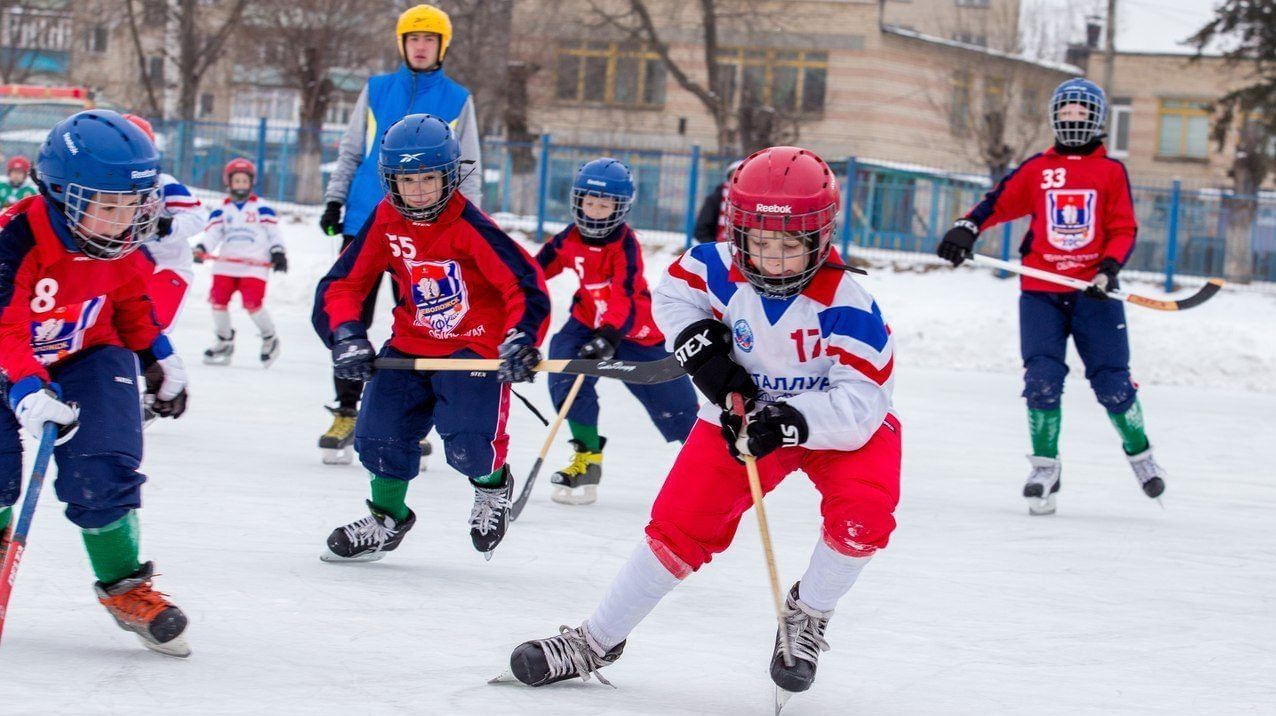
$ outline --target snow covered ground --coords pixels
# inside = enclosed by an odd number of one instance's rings
[[[327,354],[309,327],[311,287],[336,252],[307,219],[287,227],[293,271],[272,281],[268,302],[282,331],[283,355],[268,372],[255,365],[256,339],[246,316],[236,313],[240,350],[230,368],[204,367],[197,358],[211,335],[205,268],[174,336],[193,373],[191,411],[148,430],[142,551],[163,573],[157,583],[189,613],[193,656],[183,662],[145,651],[94,603],[88,559],[50,489],[40,506],[0,651],[0,713],[361,713],[536,714],[769,713],[773,615],[754,519],[746,515],[734,547],[673,593],[633,635],[622,660],[605,672],[618,688],[574,682],[543,689],[488,685],[516,644],[583,620],[640,535],[647,510],[674,455],[619,384],[603,384],[602,433],[611,435],[600,502],[584,509],[555,505],[544,484],[489,564],[471,549],[466,526],[472,492],[463,478],[439,462],[417,480],[408,497],[420,520],[403,547],[380,564],[330,565],[318,560],[328,530],[362,514],[366,477],[358,466],[321,466],[314,442],[330,420],[320,405],[332,397]],[[1162,509],[1142,495],[1122,457],[1118,439],[1081,378],[1068,381],[1062,446],[1066,483],[1056,517],[1030,518],[1019,496],[1028,441],[1019,387],[1014,284],[974,271],[876,272],[867,279],[898,337],[897,404],[905,426],[906,455],[898,531],[834,618],[815,690],[790,702],[785,714],[1248,714],[1276,712],[1276,614],[1270,592],[1276,580],[1276,440],[1276,296],[1224,294],[1203,307],[1177,316],[1129,309],[1137,375],[1158,459],[1172,472]],[[797,580],[818,533],[818,494],[797,474],[767,500],[783,581]],[[520,478],[529,469],[546,431],[520,407],[512,416],[512,464]],[[569,456],[564,437],[549,455],[547,473]],[[522,390],[544,409],[549,402],[540,381]],[[554,282],[556,306],[564,306],[572,280]],[[649,257],[653,278],[670,257]]]

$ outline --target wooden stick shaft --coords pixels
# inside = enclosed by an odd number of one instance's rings
[[[552,425],[539,455],[540,460],[544,460],[548,453],[559,429],[571,408],[582,386],[586,376],[582,374],[576,377]]]

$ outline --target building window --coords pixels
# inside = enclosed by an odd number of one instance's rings
[[[1162,157],[1204,159],[1208,154],[1209,114],[1209,102],[1184,100],[1161,100],[1159,110],[1158,149],[1157,154]]]
[[[99,24],[94,26],[90,32],[85,36],[86,44],[86,51],[94,53],[105,53],[107,49],[109,37],[109,29],[104,25]]]
[[[1035,120],[1041,118],[1043,113],[1043,108],[1041,98],[1041,94],[1037,88],[1025,88],[1022,92],[1022,115],[1026,118]]]
[[[1109,153],[1115,157],[1126,157],[1129,153],[1129,145],[1130,125],[1132,114],[1132,109],[1128,100],[1116,100],[1112,106],[1109,127]]]
[[[164,71],[165,61],[164,56],[151,56],[148,61],[148,76],[152,84],[163,85],[164,81]]]
[[[555,95],[557,99],[570,102],[630,107],[662,107],[665,100],[665,69],[657,54],[642,44],[632,50],[627,43],[609,42],[584,42],[558,46],[556,52]]]
[[[782,113],[808,115],[821,115],[824,110],[827,83],[828,61],[826,52],[762,49],[731,48],[720,50],[718,57],[719,75],[721,86],[718,91],[726,96],[730,107],[738,108],[742,102],[770,106]]]
[[[200,93],[199,100],[199,104],[198,113],[200,117],[206,117],[211,115],[214,111],[215,97],[213,93]]]
[[[300,100],[299,95],[294,89],[247,87],[235,91],[232,95],[231,118],[235,120],[257,120],[263,117],[269,121],[281,123],[298,123]]]
[[[143,23],[150,26],[163,26],[167,18],[167,4],[166,0],[145,0],[143,7]]]
[[[960,136],[966,133],[969,125],[971,89],[971,76],[968,70],[958,70],[953,73],[951,82],[952,86],[952,93],[949,122],[952,134]]]
[[[967,32],[958,32],[952,34],[952,39],[956,42],[983,47],[987,47],[987,40],[986,35]]]
[[[955,0],[957,6],[961,7],[965,7],[988,8],[990,5],[990,0]]]

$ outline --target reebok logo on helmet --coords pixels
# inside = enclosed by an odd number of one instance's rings
[[[414,161],[419,161],[421,156],[423,156],[424,152],[420,152],[418,153],[405,153],[401,155],[400,159],[400,163],[408,163]]]
[[[790,205],[768,204],[756,204],[755,212],[775,213],[790,214],[792,210]]]
[[[68,133],[64,133],[63,138],[65,143],[72,155],[77,155],[79,150],[76,146]]]
[[[606,182],[592,179],[586,179],[586,184],[593,186],[605,187],[607,186]]]
[[[137,179],[148,178],[156,176],[157,170],[153,168],[147,170],[139,171],[135,170],[131,172],[131,179]]]

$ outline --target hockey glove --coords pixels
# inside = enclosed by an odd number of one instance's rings
[[[758,389],[749,373],[731,358],[732,344],[731,329],[715,319],[703,319],[686,327],[676,338],[674,354],[679,363],[691,377],[694,384],[711,402],[720,407],[727,407],[728,396],[732,393],[739,393],[749,402],[757,397]]]
[[[973,248],[978,236],[978,226],[970,220],[964,218],[956,221],[943,238],[937,249],[938,256],[951,262],[954,267],[958,266],[973,254]]]
[[[319,223],[322,230],[329,236],[334,236],[342,234],[344,228],[342,220],[342,203],[337,201],[328,201]]]
[[[173,221],[172,217],[159,217],[156,222],[156,226],[155,235],[160,238],[168,236],[171,232],[172,225]]]
[[[355,320],[339,325],[333,334],[332,358],[334,367],[334,377],[344,380],[359,381],[368,381],[372,378],[375,352],[366,335],[366,328]]]
[[[616,328],[608,325],[601,325],[595,331],[592,339],[581,347],[578,352],[578,357],[585,359],[608,360],[615,357],[617,347],[621,339],[620,331]]]
[[[1085,295],[1098,299],[1108,299],[1107,293],[1119,288],[1118,274],[1122,266],[1113,258],[1103,258],[1099,265],[1097,274],[1093,280],[1091,286],[1085,290]]]
[[[786,403],[781,402],[768,405],[751,417],[746,430],[741,434],[741,417],[726,409],[722,416],[722,432],[732,456],[738,458],[742,455],[750,455],[759,459],[782,447],[793,447],[803,444],[809,437],[809,427],[799,411]]]
[[[52,422],[59,425],[55,444],[60,445],[70,440],[79,428],[79,407],[73,403],[66,403],[61,400],[61,389],[57,383],[47,383],[36,376],[29,376],[9,386],[8,395],[9,404],[20,424],[29,432],[38,437],[42,435],[45,422]]]
[[[288,269],[288,264],[284,249],[276,247],[271,250],[270,260],[271,268],[274,272],[286,273]]]
[[[542,358],[539,350],[528,342],[526,334],[513,328],[507,335],[505,340],[499,347],[499,356],[502,361],[498,370],[498,380],[503,383],[526,382],[532,382],[535,377],[534,367],[541,362]]]
[[[186,410],[188,397],[187,391],[188,377],[182,360],[175,352],[167,336],[161,335],[149,348],[138,353],[147,382],[146,393],[154,399],[149,401],[149,406],[159,417],[179,418]],[[153,379],[156,367],[160,372],[159,381]]]
[[[193,249],[193,262],[197,264],[202,264],[206,259],[208,255],[206,247],[201,244],[197,244]]]

